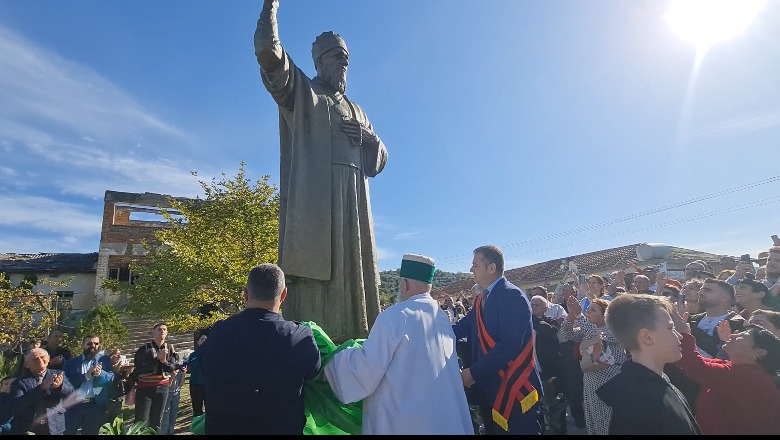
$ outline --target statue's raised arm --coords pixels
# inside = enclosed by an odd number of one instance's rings
[[[262,10],[258,20],[254,38],[255,52],[258,62],[263,70],[272,71],[282,62],[283,56],[283,52],[279,38],[277,18],[278,0],[264,0]]]

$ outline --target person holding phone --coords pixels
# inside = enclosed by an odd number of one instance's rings
[[[739,281],[745,278],[748,274],[755,275],[755,268],[749,254],[745,254],[740,257],[740,260],[737,264],[732,275],[725,280],[732,285],[736,285]]]

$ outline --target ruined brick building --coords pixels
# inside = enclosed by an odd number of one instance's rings
[[[122,307],[128,298],[103,289],[102,284],[107,279],[131,281],[133,276],[130,267],[131,260],[142,258],[145,253],[143,243],[145,241],[151,244],[156,244],[155,232],[166,225],[166,221],[160,213],[164,210],[174,215],[180,214],[170,207],[169,196],[155,193],[131,193],[112,191],[106,191],[104,200],[103,219],[96,270],[94,294],[94,304],[113,304]],[[175,197],[176,200],[186,201],[191,199]]]

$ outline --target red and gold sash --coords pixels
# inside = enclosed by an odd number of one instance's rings
[[[530,375],[534,370],[533,337],[516,358],[508,363],[506,368],[498,371],[502,381],[492,409],[492,417],[494,422],[508,432],[508,420],[515,402],[520,403],[522,413],[528,412],[539,400],[538,393],[529,380]],[[479,343],[483,354],[486,354],[496,346],[494,339],[488,333],[482,319],[482,305],[484,294],[478,296],[475,306],[476,310],[476,319]]]

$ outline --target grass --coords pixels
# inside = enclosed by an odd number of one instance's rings
[[[174,435],[191,435],[190,428],[192,417],[192,409],[189,385],[189,374],[187,374],[185,381],[181,388],[180,395],[179,413],[174,428]],[[134,406],[130,406],[123,404],[122,412],[121,413],[126,425],[132,424],[134,421]]]

